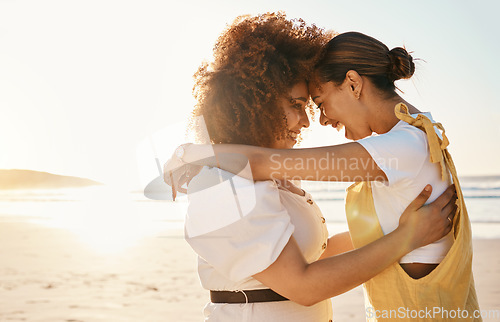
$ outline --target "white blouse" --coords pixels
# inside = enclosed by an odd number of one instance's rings
[[[202,286],[208,290],[226,290],[235,291],[269,288],[252,277],[270,266],[277,258],[293,234],[305,258],[309,263],[318,259],[326,247],[328,232],[321,211],[308,193],[303,196],[282,189],[273,181],[264,181],[254,182],[216,168],[204,167],[198,175],[191,180],[188,189],[189,206],[185,224],[185,239],[198,255],[198,271]],[[208,303],[204,308],[205,321],[284,321],[291,322],[296,321],[307,322],[330,321],[332,317],[331,303],[329,299],[308,307],[303,306],[291,301],[239,304],[220,304]]]

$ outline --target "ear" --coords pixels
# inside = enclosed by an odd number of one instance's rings
[[[349,70],[346,74],[346,80],[349,87],[350,92],[357,98],[355,99],[359,99],[363,86],[363,79],[357,72],[353,70]]]

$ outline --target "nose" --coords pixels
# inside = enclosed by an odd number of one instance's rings
[[[307,128],[310,126],[310,122],[309,117],[307,114],[307,113],[304,112],[302,115],[300,122],[300,125],[301,123],[302,127]]]

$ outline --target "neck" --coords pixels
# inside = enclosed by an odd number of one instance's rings
[[[370,127],[372,131],[378,134],[388,133],[399,121],[394,112],[395,106],[399,103],[403,103],[408,106],[409,112],[411,114],[420,113],[420,111],[400,97],[399,94],[395,96],[387,99],[371,100],[369,110]]]

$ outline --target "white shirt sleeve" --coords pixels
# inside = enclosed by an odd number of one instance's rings
[[[404,122],[400,122],[390,131],[384,134],[373,136],[356,141],[366,149],[380,169],[385,173],[388,179],[388,185],[391,186],[403,180],[411,180],[418,174],[424,163],[429,156],[427,140],[424,132]]]
[[[276,184],[272,181],[265,181],[255,182],[239,177],[217,168],[205,168],[189,183],[188,194],[189,203],[185,226],[185,238],[196,253],[223,275],[234,281],[240,281],[264,270],[274,262],[281,253],[294,231],[294,227],[290,220],[290,216],[282,204]]]

